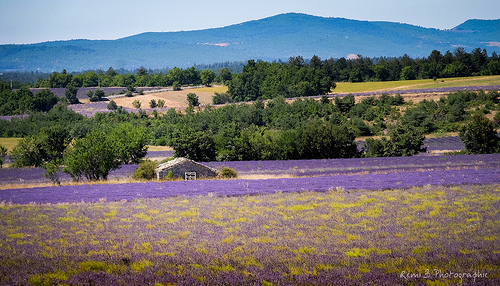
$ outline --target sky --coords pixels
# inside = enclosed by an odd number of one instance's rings
[[[244,1],[234,0],[186,0],[182,1],[158,0],[0,0],[0,44],[25,44],[49,41],[79,39],[104,39],[111,40],[146,32],[158,32],[185,31],[221,27],[290,12],[303,13],[317,16],[346,18],[357,20],[400,22],[429,28],[450,29],[469,19],[500,19],[500,0],[344,0],[248,0]]]

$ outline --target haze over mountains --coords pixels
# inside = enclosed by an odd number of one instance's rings
[[[115,40],[79,40],[48,42],[25,45],[0,45],[0,71],[41,71],[46,72],[66,70],[71,71],[78,71],[99,69],[106,70],[110,67],[131,70],[141,67],[155,69],[179,67],[184,68],[199,64],[207,64],[258,59],[272,61],[281,59],[286,60],[291,56],[303,56],[306,60],[316,54],[323,59],[346,57],[350,54],[358,54],[370,57],[397,57],[407,54],[412,57],[426,57],[435,49],[444,52],[463,46],[468,52],[476,48],[486,49],[490,55],[493,51],[500,52],[500,20],[469,20],[451,30],[441,30],[391,22],[375,22],[351,20],[347,19],[318,17],[304,14],[289,13],[220,28],[193,31],[171,32],[150,32]]]

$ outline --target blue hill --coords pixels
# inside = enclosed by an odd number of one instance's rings
[[[475,48],[485,48],[490,53],[494,51],[500,52],[500,46],[493,44],[500,42],[500,20],[469,20],[451,30],[441,30],[398,23],[361,21],[338,18],[325,18],[303,14],[289,13],[220,28],[192,31],[157,33],[145,33],[115,40],[79,40],[48,42],[26,45],[0,45],[0,71],[22,70],[27,71],[60,71],[64,69],[75,71],[115,68],[133,69],[141,67],[154,68],[190,67],[195,64],[206,64],[231,61],[245,61],[249,59],[258,59],[271,61],[281,59],[286,60],[291,56],[301,56],[308,58],[317,55],[324,59],[345,57],[349,54],[359,54],[370,57],[387,56],[400,56],[407,54],[412,57],[428,56],[434,49],[444,52],[462,47],[469,51]]]

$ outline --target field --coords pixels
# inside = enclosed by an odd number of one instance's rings
[[[419,188],[348,192],[341,189],[321,192],[279,193],[254,196],[179,196],[161,199],[148,199],[51,204],[5,205],[0,205],[0,285],[26,284],[37,285],[63,284],[68,285],[361,285],[496,285],[500,282],[500,251],[498,244],[500,233],[500,185],[469,185],[454,187],[423,186]]]
[[[409,157],[272,161],[216,162],[203,163],[214,168],[231,167],[239,173],[239,179],[215,180],[148,182],[134,181],[130,178],[137,165],[126,165],[110,174],[108,182],[72,184],[68,175],[61,172],[62,186],[52,186],[41,168],[0,168],[0,285],[341,285],[500,285],[500,154],[476,155],[432,155],[452,150],[463,150],[464,146],[456,134],[446,137],[430,136],[424,143],[430,153]],[[224,86],[154,93],[128,98],[115,98],[119,106],[140,98],[143,108],[149,107],[149,100],[162,98],[172,107],[185,108],[186,93],[195,92],[203,103],[210,103],[213,92],[224,92]],[[107,102],[71,106],[88,116],[106,107]],[[148,158],[159,159],[172,156],[172,149],[167,147],[151,147]],[[398,86],[373,85],[364,88],[365,95]],[[19,139],[3,139],[0,143],[11,149]],[[416,84],[399,88],[426,88],[426,82],[411,81]],[[480,79],[496,85],[500,77]],[[451,78],[444,82],[430,83],[443,87]],[[483,84],[473,79],[475,86]]]
[[[391,91],[398,90],[428,89],[439,88],[474,86],[485,86],[500,85],[500,76],[484,76],[482,77],[471,77],[453,78],[439,79],[435,81],[431,79],[417,80],[388,81],[386,82],[369,82],[353,83],[345,82],[337,83],[337,87],[333,91],[333,93],[351,93]]]
[[[128,108],[134,108],[132,104],[133,100],[139,100],[141,103],[141,107],[146,109],[149,108],[149,102],[153,99],[157,101],[161,99],[165,101],[165,108],[171,108],[184,109],[188,106],[187,97],[187,93],[195,93],[199,98],[199,103],[205,105],[212,104],[212,98],[215,92],[223,92],[228,91],[226,87],[215,86],[213,87],[191,88],[186,88],[179,91],[164,91],[158,92],[132,97],[122,97],[114,99],[118,106],[122,106]]]
[[[498,285],[500,281],[500,154],[484,155],[428,156],[346,159],[232,162],[212,162],[207,164],[215,168],[230,166],[239,172],[241,179],[160,182],[108,183],[38,187],[14,187],[19,181],[36,183],[42,176],[41,169],[0,169],[0,181],[6,182],[12,177],[15,182],[0,189],[0,285],[321,285]],[[114,174],[114,178],[129,176],[136,166],[128,165]],[[153,150],[149,157],[172,151],[162,148]],[[432,138],[438,142],[449,138]]]

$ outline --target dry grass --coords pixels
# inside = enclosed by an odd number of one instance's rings
[[[13,149],[18,143],[22,138],[0,138],[0,145],[1,145],[7,148],[10,153]]]
[[[152,99],[157,101],[160,99],[165,101],[165,107],[180,109],[184,109],[188,107],[187,96],[188,93],[194,93],[198,96],[200,104],[209,105],[207,104],[212,104],[212,99],[215,92],[221,93],[227,91],[227,87],[223,86],[215,86],[211,87],[191,88],[183,89],[179,91],[166,91],[160,92],[150,93],[146,95],[141,95],[133,97],[123,97],[115,98],[114,101],[120,106],[127,108],[135,108],[131,103],[138,99],[141,103],[141,108],[149,108],[149,104]]]

